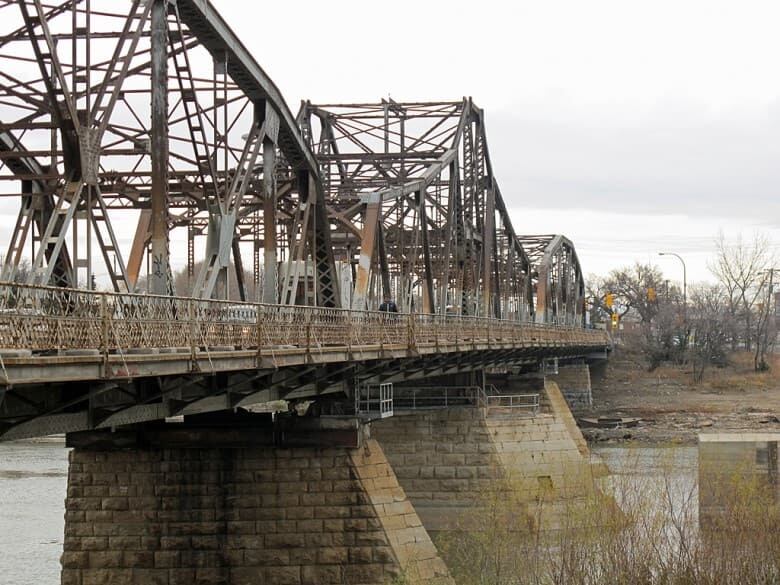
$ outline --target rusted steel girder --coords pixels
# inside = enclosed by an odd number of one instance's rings
[[[584,296],[585,288],[582,270],[573,243],[563,235],[538,235],[536,236],[523,236],[521,240],[534,265],[533,279],[536,303],[536,322],[576,326],[583,326],[585,317]]]
[[[392,296],[402,309],[428,313],[491,316],[515,320],[578,321],[581,272],[570,241],[543,264],[529,256],[513,227],[490,158],[484,112],[468,98],[459,101],[325,105],[304,104],[294,119],[278,90],[207,0],[118,0],[109,2],[61,1],[22,0],[0,6],[0,194],[20,201],[17,225],[6,251],[1,278],[74,286],[110,286],[116,290],[172,292],[177,279],[178,294],[376,309],[382,296]],[[187,267],[176,265],[177,248],[186,246]],[[244,274],[242,259],[252,253],[252,275]],[[534,281],[543,269],[551,276]],[[129,251],[119,244],[132,239]]]
[[[513,228],[490,162],[483,111],[466,98],[456,102],[400,103],[386,100],[371,104],[319,105],[304,103],[298,116],[304,135],[309,137],[320,164],[330,221],[335,226],[332,235],[335,259],[342,266],[355,268],[351,305],[354,309],[377,308],[384,295],[390,294],[402,309],[428,313],[477,315],[520,320],[531,320],[534,310],[530,278],[531,266]]]
[[[253,263],[255,274],[243,279],[240,256],[258,249],[277,250],[269,259],[268,299],[274,298],[276,262],[289,261],[296,246],[311,269],[301,281],[295,295],[326,306],[337,306],[340,299],[318,164],[279,91],[209,2],[200,0],[115,0],[107,2],[21,0],[0,5],[0,162],[0,195],[20,200],[18,226],[4,255],[3,276],[39,284],[90,285],[94,273],[99,287],[106,286],[100,275],[108,274],[114,290],[172,291],[167,255],[186,242],[188,268],[182,268],[184,293],[212,297],[229,264],[238,268],[235,280],[243,295],[246,281],[254,286],[248,297],[260,299],[264,268],[262,262]],[[208,251],[200,254],[210,225],[222,228]],[[294,224],[299,208],[311,208],[306,225]],[[121,250],[118,242],[132,238],[132,249]],[[263,208],[273,217],[263,230]],[[198,263],[206,264],[197,283]]]
[[[151,239],[151,252],[153,268],[150,277],[149,292],[160,295],[174,294],[170,263],[168,224],[168,182],[167,171],[169,158],[168,145],[168,80],[167,59],[168,33],[166,20],[167,14],[167,0],[152,0],[151,27],[151,139],[150,143],[151,159]]]

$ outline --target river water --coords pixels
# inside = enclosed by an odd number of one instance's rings
[[[614,496],[617,503],[622,509],[638,509],[637,506],[660,513],[667,522],[673,517],[684,520],[685,524],[694,527],[698,526],[698,446],[658,447],[606,447],[596,446],[591,448],[592,455],[601,459],[610,470],[610,475],[601,481],[607,492]]]
[[[58,585],[64,526],[64,500],[66,495],[67,451],[62,441],[0,443],[0,585]],[[652,448],[596,447],[592,451],[608,465],[613,475],[605,481],[641,483],[660,490],[662,486],[653,484],[663,478],[673,478],[674,489],[681,500],[695,490],[697,447]]]
[[[67,480],[67,450],[62,442],[25,442],[0,443],[0,585],[57,585],[60,581],[59,559],[62,551],[64,524],[64,504]]]

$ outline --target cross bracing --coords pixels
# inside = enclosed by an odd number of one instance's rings
[[[486,115],[469,97],[457,101],[400,103],[389,99],[367,104],[303,104],[294,117],[275,85],[209,2],[194,0],[75,0],[60,2],[23,0],[0,2],[0,196],[16,220],[4,252],[0,279],[43,285],[102,288],[163,294],[375,310],[386,295],[404,311],[574,324],[582,322],[582,273],[571,241],[549,237],[550,250],[538,254],[538,240],[517,235],[490,156]]]

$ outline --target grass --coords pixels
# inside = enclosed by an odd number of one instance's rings
[[[767,371],[757,372],[753,369],[753,352],[735,351],[728,355],[728,365],[724,367],[709,367],[705,373],[704,380],[694,387],[703,392],[762,390],[778,389],[780,385],[777,373],[780,369],[780,354],[768,354],[767,360],[771,368]],[[610,374],[619,382],[630,384],[646,383],[653,381],[668,386],[693,387],[692,368],[689,364],[680,365],[666,362],[659,366],[651,372],[647,371],[646,363],[640,353],[624,347],[610,359],[614,362]]]
[[[451,532],[439,538],[437,544],[459,585],[598,585],[603,584],[660,585],[766,585],[780,583],[780,533],[777,529],[780,518],[775,492],[751,469],[745,473],[704,472],[701,476],[708,486],[717,485],[719,490],[708,489],[708,498],[716,497],[715,513],[707,515],[707,530],[699,529],[698,482],[694,477],[681,482],[679,472],[669,465],[662,465],[655,473],[614,475],[610,482],[585,497],[560,504],[552,497],[541,496],[529,505],[519,493],[502,489],[484,496],[481,525],[474,529]],[[543,518],[552,514],[560,523],[553,529],[532,528],[544,524]],[[533,521],[529,522],[517,518],[519,509]]]

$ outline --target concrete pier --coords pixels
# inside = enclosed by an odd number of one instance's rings
[[[587,363],[560,365],[557,374],[548,374],[544,377],[555,382],[559,387],[571,409],[576,410],[586,410],[591,408],[593,404],[591,383],[590,368]]]
[[[539,379],[540,410],[466,405],[401,413],[367,424],[354,418],[236,414],[192,416],[177,424],[149,423],[111,431],[69,433],[70,454],[62,585],[252,585],[256,584],[297,585],[341,584],[382,585],[396,581],[411,585],[455,585],[434,543],[439,534],[455,529],[485,529],[484,508],[493,497],[516,515],[517,530],[557,527],[569,504],[591,494],[592,478],[588,449],[556,383]]]
[[[553,502],[582,496],[590,491],[591,471],[587,446],[557,386],[549,381],[543,389],[545,409],[534,417],[522,410],[488,413],[484,408],[458,407],[441,410],[420,411],[392,417],[373,426],[373,436],[380,442],[400,482],[428,531],[432,534],[479,522],[479,508],[486,498],[512,493],[506,501],[526,508],[525,513],[518,512],[519,522],[538,523],[539,519],[529,506],[544,499],[550,503],[541,522],[549,525],[555,512]]]
[[[116,448],[75,448],[70,455],[62,585],[219,585],[287,584],[291,585],[350,584],[380,585],[403,577],[403,582],[424,585],[453,584],[448,572],[376,440],[363,439],[359,447],[312,448],[308,447],[237,446],[235,431],[227,431],[224,446],[214,445],[218,434],[209,430],[210,448],[204,448],[198,432],[188,431],[192,446],[183,445],[181,433],[171,433],[169,448],[165,431],[154,436],[155,445],[134,447]]]

